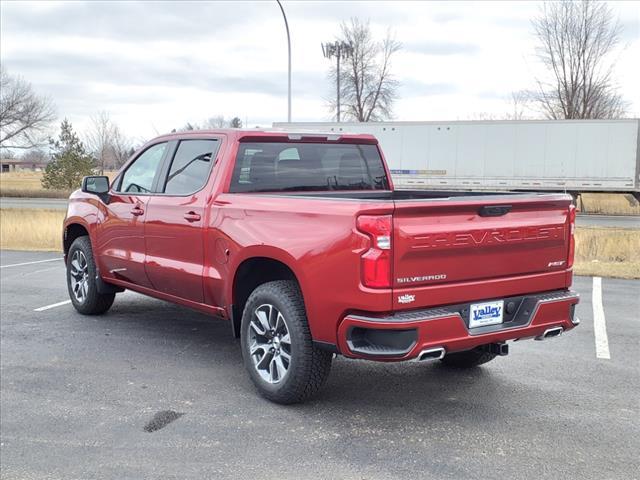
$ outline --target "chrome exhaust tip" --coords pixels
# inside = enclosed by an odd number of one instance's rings
[[[556,337],[558,337],[563,334],[564,329],[561,327],[553,327],[544,331],[542,335],[535,337],[535,340],[541,341]]]
[[[421,351],[417,356],[416,361],[438,360],[443,358],[446,354],[446,350],[442,347],[436,347]]]

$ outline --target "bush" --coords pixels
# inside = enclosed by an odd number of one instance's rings
[[[92,157],[86,151],[84,146],[74,131],[70,122],[65,119],[61,125],[61,132],[57,141],[50,140],[53,151],[52,160],[47,166],[43,175],[42,182],[43,189],[71,190],[80,187],[83,176],[92,175],[94,164]]]

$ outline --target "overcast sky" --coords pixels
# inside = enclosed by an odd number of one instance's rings
[[[145,139],[191,122],[199,122],[214,115],[238,116],[250,126],[286,120],[287,50],[283,19],[275,1],[245,2],[94,2],[46,3],[2,1],[0,6],[1,30],[0,53],[3,66],[12,74],[19,74],[55,101],[59,118],[67,117],[82,131],[91,115],[105,109],[131,137]],[[320,43],[334,39],[341,22],[355,16],[370,20],[373,32],[381,38],[389,27],[404,46],[393,60],[393,72],[401,83],[400,98],[395,107],[395,120],[449,120],[477,118],[484,114],[500,115],[510,110],[508,99],[511,92],[532,87],[535,75],[543,74],[535,57],[535,47],[530,20],[539,10],[540,2],[298,2],[283,0],[291,28],[293,55],[293,121],[330,120],[326,99],[332,96],[335,89],[326,78],[329,62],[323,58]],[[623,27],[621,47],[615,54],[618,60],[615,78],[630,107],[631,116],[640,117],[640,1],[609,2]]]

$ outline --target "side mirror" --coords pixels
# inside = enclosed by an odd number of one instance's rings
[[[106,176],[88,176],[83,178],[81,190],[86,193],[95,194],[100,196],[109,193],[109,178]]]

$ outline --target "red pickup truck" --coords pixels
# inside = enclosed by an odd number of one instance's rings
[[[328,377],[333,355],[381,361],[438,360],[452,367],[473,367],[508,353],[507,341],[555,337],[579,324],[574,312],[579,296],[571,291],[575,211],[567,194],[395,191],[376,138],[368,135],[293,133],[270,131],[222,130],[171,134],[151,140],[134,155],[111,183],[106,176],[85,177],[81,190],[72,193],[64,226],[64,247],[69,295],[75,308],[83,314],[102,314],[111,307],[116,293],[128,289],[190,307],[228,321],[235,336],[240,338],[245,367],[260,393],[276,403],[295,403],[312,396]]]

